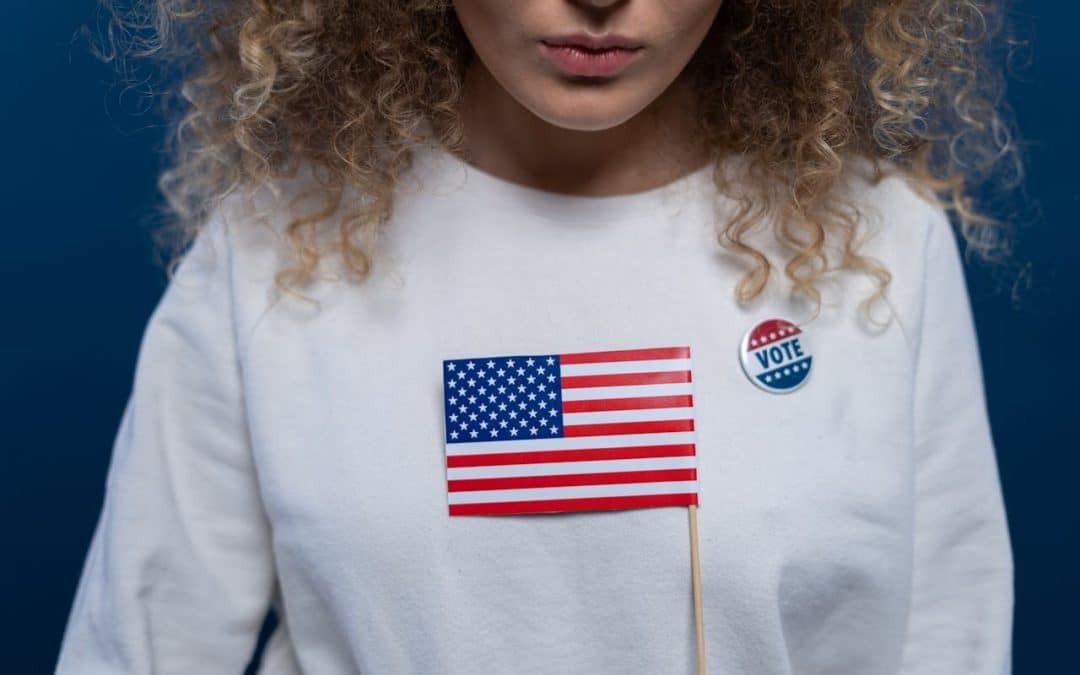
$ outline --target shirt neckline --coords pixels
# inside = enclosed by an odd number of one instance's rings
[[[662,185],[637,192],[601,196],[579,195],[549,191],[525,185],[494,175],[460,158],[429,139],[415,148],[413,168],[423,185],[436,188],[442,194],[455,193],[475,201],[484,206],[510,209],[518,216],[527,215],[543,220],[584,225],[653,220],[665,214],[665,208],[671,199],[701,199],[712,182],[713,162],[709,162]]]

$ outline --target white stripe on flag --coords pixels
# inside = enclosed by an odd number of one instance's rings
[[[484,491],[448,491],[449,504],[485,503],[511,501],[523,501],[601,497],[693,493],[697,491],[697,480],[690,481],[674,481],[643,483],[627,483],[541,488],[507,489]]]
[[[686,420],[694,418],[694,412],[691,406],[670,408],[653,408],[573,413],[563,413],[563,426],[622,422],[655,421]]]
[[[570,437],[557,438],[457,443],[446,443],[448,455],[465,455],[553,450],[590,449],[613,447],[633,447],[676,444],[690,444],[695,442],[695,431],[685,431],[683,432],[645,433],[614,435]]]
[[[562,475],[672,469],[689,469],[696,468],[696,456],[677,456],[650,458],[602,460],[497,465],[472,467],[455,467],[446,469],[448,480],[467,479]]]
[[[606,386],[573,388],[562,388],[562,396],[564,401],[571,401],[618,398],[649,397],[654,397],[692,394],[692,383],[687,382],[683,383],[672,383],[645,385]]]
[[[689,358],[602,362],[569,364],[560,364],[560,372],[563,377],[570,376],[651,372],[686,371],[691,370],[691,363]]]

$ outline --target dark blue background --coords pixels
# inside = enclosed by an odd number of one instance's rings
[[[137,348],[146,320],[165,286],[162,272],[153,264],[145,219],[155,208],[156,147],[162,134],[154,114],[137,114],[142,104],[136,94],[122,95],[109,67],[94,60],[74,37],[80,24],[93,20],[95,0],[4,0],[0,5],[3,64],[3,232],[0,288],[3,298],[3,470],[0,474],[0,516],[6,537],[2,555],[4,652],[0,669],[12,673],[50,673],[101,500],[112,441],[130,388]],[[1076,28],[1080,21],[1080,5],[1045,0],[1017,4],[1034,28],[1034,62],[1010,83],[1010,97],[1028,144],[1028,191],[1043,209],[1041,219],[1023,232],[1018,255],[1031,263],[1030,286],[1018,306],[982,266],[970,267],[969,275],[1016,562],[1015,668],[1019,674],[1058,672],[1074,659],[1080,540],[1077,515],[1078,413],[1075,391],[1080,379],[1076,341],[1079,266],[1067,263],[1080,255],[1077,112],[1080,96]]]

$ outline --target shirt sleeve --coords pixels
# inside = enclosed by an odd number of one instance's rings
[[[56,667],[56,673],[241,673],[248,663],[271,598],[275,578],[268,521],[262,508],[246,426],[232,313],[229,254],[225,221],[218,215],[201,230],[152,313],[141,339],[133,384],[113,445],[105,486],[105,496],[67,620]]]
[[[1011,641],[1013,610],[1013,561],[1001,487],[986,406],[979,350],[958,244],[945,213],[935,209],[926,243],[923,317],[918,331],[914,399],[915,447],[915,488],[913,583],[909,621],[901,671],[902,675],[949,673],[955,675],[999,675],[1011,673]]]

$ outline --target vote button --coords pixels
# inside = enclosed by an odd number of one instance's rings
[[[784,319],[774,318],[759,323],[745,333],[740,346],[740,358],[743,370],[750,381],[764,391],[777,394],[790,393],[798,389],[806,383],[812,364],[812,349],[806,333],[796,325]]]

